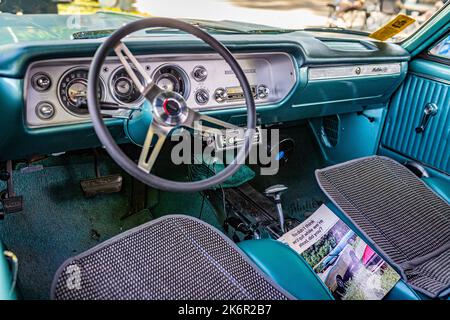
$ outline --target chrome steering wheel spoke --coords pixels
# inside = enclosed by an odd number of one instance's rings
[[[121,40],[114,48],[114,50],[124,68],[141,94],[145,97],[151,102],[153,99],[155,97],[163,91],[153,80],[148,74],[145,69],[128,48]],[[141,82],[139,75],[144,81],[144,83]],[[137,70],[138,74],[135,74]]]
[[[192,129],[197,130],[201,129],[201,131],[206,132],[212,132],[210,133],[217,132],[222,128],[226,129],[235,129],[239,127],[232,124],[218,119],[201,113],[190,108],[189,108],[189,113],[188,117],[186,121],[183,125]],[[204,124],[206,122],[221,127],[221,128],[215,128]]]
[[[149,174],[157,158],[166,139],[168,134],[172,128],[170,127],[162,127],[152,122],[148,130],[142,150],[139,158],[138,167],[143,171]],[[156,136],[156,141],[154,141]],[[154,143],[152,148],[153,141]]]

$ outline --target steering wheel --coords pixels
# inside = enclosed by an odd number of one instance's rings
[[[217,40],[206,32],[197,27],[179,20],[166,18],[145,18],[125,25],[117,30],[105,40],[95,53],[88,76],[88,88],[87,92],[88,108],[96,134],[107,151],[117,164],[129,174],[147,185],[161,190],[187,192],[201,191],[222,183],[234,174],[245,161],[250,151],[256,124],[256,109],[249,83],[243,71],[236,60],[227,48]],[[244,142],[233,161],[221,171],[204,180],[188,182],[175,181],[162,178],[155,175],[150,172],[156,159],[167,136],[174,128],[181,127],[198,128],[194,125],[197,121],[206,122],[225,128],[237,128],[234,125],[200,113],[190,108],[187,104],[183,96],[175,92],[164,90],[157,85],[121,39],[130,34],[145,28],[162,27],[181,30],[194,36],[205,42],[227,62],[236,76],[243,90],[247,109],[247,127],[244,134]],[[142,124],[148,127],[139,160],[137,164],[124,153],[111,135],[103,120],[97,91],[102,65],[112,48],[136,87],[146,99],[146,103],[150,104],[151,108],[145,108],[140,112],[149,113],[147,119],[151,116],[151,123]],[[202,124],[202,128],[209,129]],[[125,130],[131,141],[133,140]]]

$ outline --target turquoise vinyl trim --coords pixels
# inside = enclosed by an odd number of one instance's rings
[[[450,203],[450,178],[448,179],[444,179],[436,177],[427,177],[423,178],[424,182],[447,202]]]
[[[385,297],[384,300],[422,300],[422,298],[413,290],[406,284],[404,280],[400,280],[391,290]]]
[[[423,59],[416,59],[411,61],[409,67],[409,72],[419,75],[427,76],[439,82],[443,80],[450,82],[450,67],[437,62],[432,61]]]
[[[83,57],[92,58],[99,46],[104,40],[79,40],[75,43],[72,41],[49,41],[34,43],[29,42],[18,45],[8,45],[0,46],[0,76],[15,78],[23,78],[30,63],[39,60],[72,58]],[[128,38],[126,44],[135,55],[166,54],[178,54],[213,53],[212,49],[206,44],[186,35],[172,36],[161,36],[156,40],[151,37],[147,38]],[[297,63],[304,64],[304,57],[301,48],[298,43],[287,40],[277,36],[269,36],[265,37],[257,36],[248,37],[250,36],[239,35],[239,41],[230,41],[231,38],[217,35],[216,38],[223,41],[224,45],[234,53],[259,52],[286,52],[291,54],[294,58],[298,59]],[[409,60],[409,56],[401,47],[397,47],[395,51],[401,54],[399,61]]]
[[[415,33],[401,44],[407,51],[411,53],[411,57],[414,57],[422,52],[428,48],[443,35],[448,31],[450,22],[450,2],[447,2],[445,6],[439,11],[424,25]]]
[[[302,94],[292,107],[307,107],[311,108],[317,105],[321,107],[325,107],[330,109],[337,108],[335,113],[341,113],[350,112],[354,106],[368,105],[388,100],[390,96],[405,78],[408,67],[408,63],[401,63],[401,70],[399,75],[391,75],[372,77],[373,76],[361,77],[353,77],[324,80],[313,80],[308,82]]]
[[[141,105],[141,111],[134,111],[131,116],[129,120],[124,122],[124,129],[127,136],[134,144],[141,146],[143,145],[151,123],[153,118],[151,110],[152,106],[147,100]]]
[[[414,160],[414,159],[410,158],[395,151],[391,150],[388,149],[382,146],[380,146],[380,147],[377,154],[386,156],[395,160],[398,162],[403,163]],[[446,181],[450,182],[450,175],[431,167],[424,164],[424,166],[430,176],[431,177],[435,177],[446,180]]]
[[[93,147],[101,145],[90,122],[78,124],[34,129],[26,127],[24,112],[25,108],[23,96],[23,81],[19,79],[7,78],[0,78],[0,110],[2,115],[0,118],[0,126],[1,130],[0,139],[0,160],[15,159],[22,158],[38,154],[54,153]],[[123,120],[117,119],[107,121],[108,126],[112,135],[116,138],[118,142],[125,142],[126,138],[123,129]]]
[[[14,291],[11,292],[12,278],[12,276],[10,270],[9,264],[3,253],[5,249],[2,242],[0,240],[0,300],[12,300],[16,299],[16,292]]]
[[[313,33],[300,31],[285,34],[257,35],[240,34],[220,35],[213,35],[234,53],[242,52],[271,51],[289,52],[298,59],[299,65],[332,65],[338,64],[404,62],[410,60],[409,53],[401,47],[394,44],[376,41],[367,37],[357,36],[372,46],[377,50],[357,51],[348,51],[332,50],[322,42],[323,37],[315,38]],[[36,60],[72,57],[92,57],[103,39],[95,39],[97,40],[47,41],[25,42],[0,46],[0,76],[22,78],[29,63]],[[194,39],[190,36],[185,34],[175,35],[156,34],[146,37],[139,37],[127,39],[127,45],[135,54],[200,53],[212,52],[210,48],[205,44]],[[342,34],[334,33],[332,39],[344,40],[349,37],[356,37],[355,35]],[[331,38],[328,34],[327,39]]]
[[[394,151],[411,159],[413,159],[443,172],[450,173],[450,106],[449,101],[450,89],[450,85],[448,84],[413,74],[409,75],[399,90],[392,99],[391,101],[381,144],[385,148]],[[427,103],[434,103],[438,106],[438,111],[436,115],[430,119],[425,132],[417,134],[414,129],[418,127],[423,117],[424,108]],[[424,68],[424,62],[418,61],[420,68]],[[442,70],[448,70],[448,66],[441,65]],[[434,63],[430,71],[436,67]],[[427,74],[431,77],[435,74]]]
[[[307,73],[307,67],[301,67],[302,56],[291,44],[285,44],[276,49],[271,46],[269,51],[284,50],[292,55],[296,73],[297,82],[285,99],[275,104],[257,106],[257,116],[260,123],[265,124],[293,121],[330,114],[356,111],[373,108],[382,101],[386,101],[405,76],[408,64],[402,62],[402,70],[400,75],[383,77],[383,81],[370,78],[366,79],[342,79],[334,81],[326,81],[308,82]],[[5,133],[0,138],[0,160],[24,158],[36,154],[46,154],[99,146],[100,144],[90,123],[74,124],[55,127],[31,129],[25,126],[23,92],[23,80],[12,78],[0,78],[0,108],[3,116],[0,120],[0,126]],[[206,113],[226,121],[240,125],[246,125],[246,110],[244,106],[235,108],[210,111]],[[123,129],[123,120],[109,120],[108,125],[113,136],[120,142],[129,142]],[[135,130],[129,124],[125,129],[132,138],[137,140],[148,129],[144,126]],[[343,90],[349,92],[346,99],[342,94]],[[326,91],[319,89],[322,85],[326,86]]]
[[[386,105],[379,105],[377,109],[367,110],[363,113],[368,117],[372,117],[375,119],[372,123],[365,117],[356,113],[338,114],[340,125],[338,129],[338,143],[334,147],[325,144],[323,139],[321,130],[322,118],[314,118],[309,120],[310,125],[321,150],[323,157],[328,165],[344,162],[353,159],[376,154],[379,144],[386,113]]]
[[[269,239],[262,240],[249,240],[238,243],[238,245],[262,271],[268,275],[275,282],[299,300],[333,300],[331,293],[321,280],[317,277],[312,269],[300,255],[286,245],[278,241]]]

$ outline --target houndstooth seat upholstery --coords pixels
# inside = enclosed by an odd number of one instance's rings
[[[117,236],[82,254],[66,261],[57,272],[52,287],[52,298],[57,299],[256,299],[260,300],[287,299],[293,297],[274,283],[256,267],[238,247],[215,228],[195,218],[179,215],[170,215],[150,222]]]
[[[400,270],[404,279],[415,289],[431,297],[446,297],[450,292],[450,204],[431,190],[427,185],[404,166],[390,158],[378,156],[373,156],[353,160],[316,171],[317,180],[322,189],[336,205],[373,243],[389,262]]]

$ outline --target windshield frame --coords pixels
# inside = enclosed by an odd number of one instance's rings
[[[393,43],[400,45],[412,54],[416,56],[418,47],[420,48],[421,40],[423,36],[425,36],[428,31],[445,18],[447,14],[450,14],[450,1],[448,1],[440,8],[424,23],[414,32],[407,37],[399,41]],[[426,42],[427,43],[426,47],[430,46],[430,44],[446,32],[448,32],[449,28],[442,28],[445,29],[441,31],[439,30],[429,38]]]

